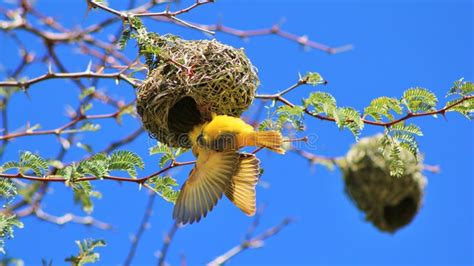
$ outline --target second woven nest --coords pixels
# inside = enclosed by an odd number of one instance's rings
[[[422,162],[417,160],[410,152],[402,149],[400,155],[404,165],[404,174],[400,177],[391,176],[389,167],[390,159],[383,155],[380,149],[382,135],[378,135],[371,137],[362,139],[350,149],[341,166],[342,171],[344,175],[345,186],[345,190],[349,197],[353,200],[357,207],[365,213],[366,219],[373,223],[378,229],[392,233],[409,224],[420,210],[423,200],[424,188],[426,184],[426,179],[422,172],[423,166]]]
[[[187,136],[194,126],[208,119],[210,113],[223,114],[233,116],[240,116],[252,103],[259,81],[255,69],[242,50],[231,47],[214,40],[205,40],[187,41],[174,36],[161,36],[158,45],[161,57],[156,67],[149,74],[143,85],[138,88],[137,95],[137,110],[142,119],[143,124],[152,137],[172,147],[180,147],[189,148],[191,143]]]

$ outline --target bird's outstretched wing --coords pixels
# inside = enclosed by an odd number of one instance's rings
[[[260,172],[260,162],[257,157],[253,154],[240,154],[239,163],[238,169],[232,178],[231,183],[227,188],[225,192],[226,197],[236,205],[240,209],[246,214],[250,216],[254,215],[256,211],[256,193],[255,188],[259,178]]]
[[[214,207],[231,182],[231,179],[239,164],[239,154],[235,151],[230,151],[218,152],[205,149],[199,149],[199,154],[196,165],[190,173],[189,177],[183,185],[175,205],[173,212],[173,217],[177,223],[187,224],[200,221],[201,218],[206,216]]]

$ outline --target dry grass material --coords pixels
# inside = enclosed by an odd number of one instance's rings
[[[189,148],[191,144],[187,136],[188,132],[196,125],[208,120],[211,113],[239,116],[249,107],[253,100],[259,81],[254,67],[244,53],[243,49],[237,49],[223,44],[215,40],[184,40],[174,36],[161,36],[157,45],[160,50],[160,59],[156,68],[151,71],[142,86],[137,89],[137,110],[141,117],[144,126],[150,133],[152,137],[170,146]]]
[[[402,177],[391,177],[389,168],[390,160],[384,157],[382,153],[379,149],[382,135],[375,135],[377,136],[362,139],[352,147],[341,164],[341,168],[344,175],[346,193],[351,198],[358,208],[366,214],[366,219],[373,223],[380,230],[393,233],[397,230],[409,224],[417,214],[422,205],[424,188],[426,183],[426,179],[422,173],[423,166],[421,160],[417,161],[411,153],[402,149],[401,153],[401,157],[404,163],[405,171]]]

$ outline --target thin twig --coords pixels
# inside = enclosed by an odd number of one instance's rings
[[[160,16],[165,17],[174,17],[184,13],[186,13],[202,5],[208,4],[214,2],[214,0],[196,0],[194,4],[180,10],[173,12],[168,11],[168,10],[161,12],[153,12],[141,13],[133,14],[134,16],[141,17],[156,17]]]
[[[0,81],[0,87],[18,87],[24,89],[28,89],[32,85],[46,80],[57,79],[73,79],[71,80],[82,78],[99,78],[108,79],[123,80],[125,81],[134,87],[137,87],[139,84],[121,72],[115,73],[105,73],[83,72],[71,72],[67,73],[49,73],[24,81]]]
[[[179,24],[181,24],[190,28],[196,29],[212,35],[215,33],[207,29],[203,28],[179,18],[177,16],[181,14],[186,13],[202,5],[209,3],[213,3],[213,0],[207,0],[197,1],[192,5],[186,8],[173,12],[171,12],[168,10],[161,12],[139,12],[135,13],[132,11],[126,11],[122,12],[100,3],[93,0],[88,0],[88,4],[93,8],[98,8],[103,10],[118,17],[123,20],[125,20],[134,17],[150,17],[155,18],[160,17],[164,17]]]
[[[123,146],[132,142],[145,132],[146,131],[142,128],[144,127],[140,127],[134,131],[129,135],[117,141],[111,142],[107,147],[103,149],[100,153],[105,153],[107,154],[117,149],[118,148]]]
[[[58,136],[62,134],[65,134],[73,132],[77,132],[78,131],[73,129],[68,131],[68,129],[76,125],[81,121],[92,120],[113,118],[117,118],[121,114],[124,109],[132,105],[135,102],[131,102],[118,110],[112,113],[105,114],[91,115],[80,114],[78,115],[70,121],[63,125],[55,129],[45,130],[33,130],[29,128],[21,132],[15,132],[0,136],[0,140],[8,140],[16,138],[28,136],[47,135],[54,135]]]
[[[131,265],[133,259],[136,253],[137,248],[142,236],[149,226],[149,221],[153,212],[153,208],[156,196],[156,193],[151,192],[151,193],[148,199],[148,202],[145,209],[142,220],[140,224],[136,234],[132,236],[132,243],[130,247],[129,251],[124,263],[125,266]]]
[[[30,212],[17,213],[17,217],[23,217],[31,215],[35,216],[41,220],[45,221],[62,226],[69,223],[73,223],[80,224],[88,226],[92,226],[102,230],[107,230],[112,229],[112,225],[98,220],[91,216],[77,216],[71,213],[67,213],[61,216],[55,216],[50,214],[39,208],[32,207]]]
[[[220,32],[238,37],[244,39],[261,36],[275,35],[279,37],[296,43],[303,46],[319,50],[330,54],[334,54],[343,52],[348,51],[352,49],[352,45],[345,45],[337,47],[333,47],[311,40],[305,35],[300,36],[286,31],[282,30],[278,24],[274,25],[273,27],[261,29],[251,30],[242,30],[223,25],[219,23],[217,24],[203,24],[187,21],[187,23],[199,29],[204,30],[215,32]],[[174,23],[178,25],[183,25],[169,18],[165,17],[158,17],[153,19],[165,22],[169,22]]]
[[[289,218],[285,218],[281,223],[275,226],[268,229],[259,235],[248,240],[243,241],[242,243],[230,249],[207,264],[209,266],[216,266],[224,264],[237,255],[250,248],[260,248],[263,246],[263,242],[269,238],[277,234],[287,226],[294,221]]]
[[[256,230],[260,224],[261,217],[263,213],[266,208],[266,206],[267,205],[264,204],[260,205],[255,215],[252,223],[250,227],[249,227],[245,236],[245,240],[251,240],[252,236],[253,237]]]
[[[159,256],[157,265],[159,266],[163,266],[165,265],[165,261],[170,245],[175,234],[180,227],[177,223],[173,223],[172,227],[171,228],[167,234],[165,236],[163,240],[163,244],[161,249],[159,253]]]

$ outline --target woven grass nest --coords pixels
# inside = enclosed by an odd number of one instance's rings
[[[380,230],[393,233],[397,230],[409,224],[416,215],[422,205],[424,188],[426,183],[426,179],[422,174],[422,164],[420,160],[416,161],[415,157],[408,151],[402,150],[401,155],[405,168],[403,177],[394,177],[390,175],[389,167],[390,161],[383,156],[380,150],[380,141],[383,135],[377,135],[372,137],[362,139],[352,147],[341,164],[341,168],[343,172],[345,184],[345,190],[348,196],[352,199],[356,206],[366,214],[366,219],[375,225]]]
[[[186,134],[196,125],[210,119],[210,113],[223,114],[233,116],[240,116],[252,103],[259,81],[255,69],[244,53],[243,49],[237,49],[223,44],[215,40],[184,40],[174,36],[161,36],[158,46],[163,57],[149,74],[147,78],[137,91],[137,110],[145,127],[153,138],[172,147],[179,147],[190,148],[191,144]]]

